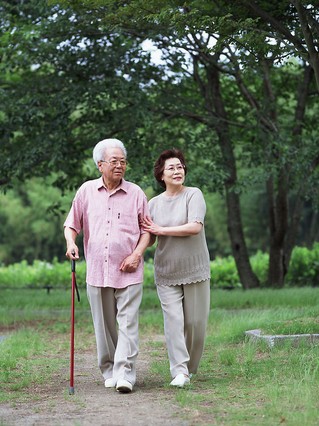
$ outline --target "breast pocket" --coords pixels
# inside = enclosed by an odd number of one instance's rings
[[[118,213],[117,216],[117,225],[119,232],[119,233],[123,234],[134,235],[139,235],[140,233],[138,218],[137,214]]]

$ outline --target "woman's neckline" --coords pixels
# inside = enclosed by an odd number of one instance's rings
[[[185,187],[182,185],[180,189],[177,192],[170,195],[165,193],[167,192],[165,191],[162,195],[166,198],[170,199],[174,199],[176,198],[181,194],[184,192]]]

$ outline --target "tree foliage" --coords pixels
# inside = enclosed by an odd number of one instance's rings
[[[81,165],[91,152],[91,148],[99,139],[116,135],[127,140],[134,134],[139,123],[143,120],[148,101],[144,91],[140,90],[144,77],[150,71],[141,64],[147,61],[147,55],[137,61],[135,53],[137,42],[110,30],[100,19],[97,11],[78,14],[70,8],[61,8],[57,6],[47,6],[45,1],[2,2],[0,43],[2,76],[0,82],[1,97],[0,118],[1,149],[0,154],[1,171],[0,184],[4,186],[34,176],[45,176],[50,171],[59,172],[58,184],[62,187],[73,186],[86,177]]]
[[[314,123],[306,108],[317,110],[311,99],[311,93],[318,94],[313,79],[316,64],[309,48],[309,38],[304,41],[305,27],[301,19],[301,12],[308,18],[308,29],[311,34],[312,47],[318,48],[315,20],[317,10],[311,5],[296,2],[295,7],[288,1],[276,2],[202,2],[190,1],[185,3],[166,1],[151,1],[145,6],[138,0],[120,5],[116,2],[108,2],[109,9],[105,10],[105,18],[115,26],[133,37],[148,38],[160,49],[168,71],[168,76],[163,83],[165,96],[160,104],[166,117],[182,117],[207,127],[213,135],[208,146],[218,145],[220,152],[220,162],[226,175],[224,181],[230,238],[238,269],[245,286],[258,285],[249,265],[242,223],[238,190],[238,168],[239,164],[260,170],[260,176],[264,181],[268,202],[270,245],[269,281],[276,285],[282,285],[286,274],[300,219],[303,196],[318,163],[318,151],[316,140],[313,136]],[[191,96],[187,96],[184,85],[190,75],[194,82]],[[170,103],[169,95],[173,89],[175,102]],[[293,77],[286,91],[287,76]],[[296,58],[292,66],[286,60]],[[286,96],[290,103],[284,104]]]
[[[34,178],[28,182],[28,185],[20,185],[13,189],[8,191],[6,195],[0,193],[0,215],[1,219],[0,240],[0,263],[6,264],[14,263],[23,260],[32,263],[35,259],[51,261],[55,258],[60,260],[64,259],[65,247],[65,243],[63,235],[63,216],[70,207],[71,199],[71,193],[61,198],[61,190],[52,186],[53,177],[44,180],[39,178]]]
[[[283,285],[293,247],[295,243],[305,200],[315,196],[317,171],[319,156],[316,120],[318,87],[316,54],[318,50],[317,10],[314,4],[298,1],[191,1],[151,0],[146,3],[140,0],[127,2],[92,0],[45,4],[32,1],[2,4],[1,47],[3,76],[0,87],[3,100],[0,115],[3,149],[0,156],[2,165],[0,183],[7,185],[34,175],[41,176],[49,169],[57,172],[61,187],[71,186],[89,176],[81,165],[95,142],[107,136],[117,135],[127,143],[132,166],[129,171],[131,177],[147,186],[153,160],[162,148],[177,146],[184,150],[190,163],[189,182],[211,191],[219,191],[225,195],[228,231],[240,278],[245,288],[257,286],[258,281],[250,266],[242,216],[241,196],[257,185],[262,188],[268,211],[269,246],[269,282],[273,285]],[[150,43],[161,56],[161,61],[153,62],[151,52],[144,49],[145,43]]]

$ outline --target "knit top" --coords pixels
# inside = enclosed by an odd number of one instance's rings
[[[195,235],[183,237],[169,236],[158,236],[154,259],[155,279],[155,285],[166,286],[186,284],[198,282],[210,279],[210,259],[205,236],[204,225],[204,221],[206,210],[206,204],[202,193],[200,189],[193,187],[184,187],[182,191],[176,196],[170,197],[163,193],[155,197],[149,201],[150,212],[153,222],[160,226],[166,227],[171,226],[177,226],[193,222],[198,222],[203,224],[201,231]]]

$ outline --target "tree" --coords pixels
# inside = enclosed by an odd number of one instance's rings
[[[81,165],[91,153],[91,149],[98,140],[116,135],[127,141],[143,118],[147,103],[147,97],[142,89],[144,72],[149,72],[141,62],[148,62],[148,56],[135,60],[136,41],[110,31],[106,25],[101,24],[98,14],[89,11],[79,14],[73,9],[47,5],[45,1],[17,1],[10,2],[3,1],[0,8],[1,16],[0,45],[1,52],[0,105],[0,131],[1,139],[0,162],[1,166],[0,185],[4,189],[33,176],[45,176],[50,172],[57,172],[57,184],[62,188],[74,187],[88,175]],[[92,19],[100,24],[92,26]]]
[[[265,2],[247,2],[231,4],[227,2],[203,3],[192,1],[183,4],[152,1],[145,7],[137,0],[123,6],[110,2],[115,8],[106,11],[107,20],[111,20],[119,29],[141,39],[150,38],[161,51],[170,71],[179,81],[174,84],[184,88],[181,75],[192,75],[202,100],[196,97],[197,105],[192,104],[182,91],[175,98],[175,106],[166,98],[163,114],[167,117],[179,116],[204,124],[215,133],[220,150],[226,177],[224,181],[227,207],[228,227],[234,255],[241,279],[245,287],[256,286],[257,281],[250,267],[242,226],[239,194],[235,191],[238,184],[235,145],[239,142],[234,133],[235,128],[247,131],[249,127],[240,122],[225,97],[225,92],[222,88],[225,83],[225,76],[235,79],[238,87],[233,92],[247,103],[243,110],[252,118],[248,126],[256,126],[255,135],[250,131],[252,137],[261,139],[259,147],[251,152],[259,164],[266,156],[268,164],[264,167],[269,205],[270,253],[269,283],[282,286],[294,243],[302,204],[300,195],[304,193],[306,182],[299,171],[300,180],[296,187],[291,178],[291,174],[294,169],[292,157],[283,161],[281,155],[285,150],[292,151],[298,148],[302,139],[302,126],[311,87],[312,72],[307,63],[300,63],[298,70],[294,75],[296,105],[290,104],[290,112],[295,108],[295,125],[287,121],[285,127],[281,125],[276,97],[280,100],[280,92],[276,92],[275,83],[279,65],[288,57],[294,57],[297,45],[305,55],[304,43],[301,39],[295,12],[287,1],[267,6]],[[278,17],[283,17],[290,30],[287,43],[283,46],[282,37],[278,37]],[[264,6],[271,10],[276,19],[261,23],[256,13],[257,3],[259,9]],[[297,188],[295,207],[289,223],[288,205],[289,193],[293,188]],[[312,152],[310,171],[317,167],[316,148]],[[172,90],[172,79],[168,79],[165,94]],[[309,155],[305,154],[303,165],[309,160]],[[262,76],[262,84],[258,84],[258,76]],[[250,77],[255,83],[252,88]],[[288,137],[289,143],[282,142]],[[295,30],[296,36],[290,34]]]
[[[315,170],[317,153],[314,135],[313,118],[306,107],[312,103],[313,81],[311,67],[305,58],[300,56],[293,43],[284,43],[276,28],[251,11],[251,2],[208,2],[148,1],[134,0],[128,3],[95,1],[65,2],[66,6],[54,5],[37,15],[33,1],[19,4],[33,9],[33,13],[17,13],[6,4],[10,19],[5,20],[7,28],[2,37],[3,49],[20,85],[14,85],[8,76],[2,85],[6,107],[2,111],[7,158],[13,163],[5,164],[3,181],[10,182],[12,178],[45,173],[45,166],[50,160],[45,154],[50,153],[51,166],[64,172],[61,178],[80,178],[78,161],[85,157],[93,135],[104,135],[103,125],[107,122],[110,135],[125,136],[137,167],[130,171],[141,176],[148,174],[154,153],[173,140],[190,155],[196,170],[190,178],[214,190],[222,184],[226,199],[228,231],[241,280],[245,288],[258,286],[258,281],[250,266],[241,215],[240,196],[249,181],[267,185],[272,251],[269,278],[271,285],[282,285],[289,252],[285,247],[294,247],[294,237],[288,245],[288,235],[298,224],[298,213],[288,222],[288,202],[293,190],[297,208],[302,205],[302,195],[309,191],[309,178],[305,179],[305,170]],[[283,1],[269,6],[261,1],[253,3],[260,7],[274,10],[278,22],[282,16],[292,35],[296,31],[298,22],[289,2]],[[163,63],[153,65],[142,43],[149,39],[162,53]],[[53,95],[37,89],[31,93],[27,88],[33,80],[39,88],[42,78],[60,90]],[[31,115],[23,114],[21,123],[15,119],[16,107],[11,105],[11,98],[34,109]],[[23,164],[29,166],[21,172],[13,172],[12,164],[19,164],[18,149],[25,140],[29,143],[28,149],[19,150],[25,155]],[[53,123],[49,130],[51,144],[42,145],[48,120]],[[239,176],[243,168],[254,172],[254,179]],[[285,63],[286,59],[297,57],[292,67]],[[302,146],[302,156],[294,154]],[[29,43],[35,33],[37,42]],[[287,74],[293,79],[287,86]],[[285,106],[283,92],[289,101]],[[64,160],[71,155],[70,165]],[[52,111],[52,103],[60,106]],[[296,120],[290,119],[293,110]]]
[[[0,242],[0,262],[6,264],[12,263],[25,260],[31,263],[36,259],[52,261],[55,256],[60,260],[65,259],[65,241],[63,235],[63,223],[66,212],[70,206],[72,194],[68,193],[66,197],[61,197],[61,190],[52,186],[53,176],[45,179],[35,178],[31,179],[27,185],[21,185],[8,191],[7,194],[0,194],[0,215],[1,219]]]
[[[285,44],[289,44],[291,50],[296,50],[301,58],[308,62],[314,71],[317,87],[319,91],[319,44],[318,1],[311,2],[298,0],[276,2],[254,1],[246,0],[243,2],[251,13],[253,17],[257,17],[270,26],[275,34],[277,39],[281,39]]]

